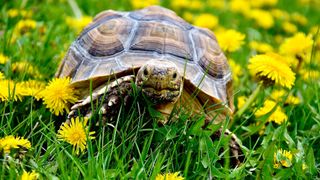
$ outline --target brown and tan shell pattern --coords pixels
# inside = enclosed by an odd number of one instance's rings
[[[125,75],[132,74],[147,61],[154,59],[166,59],[176,64],[180,72],[185,78],[187,87],[192,86],[201,90],[199,95],[208,97],[220,102],[229,104],[231,110],[233,106],[231,90],[231,72],[225,56],[221,50],[213,33],[207,29],[196,27],[191,25],[178,16],[173,11],[157,6],[151,6],[144,9],[131,12],[121,12],[109,10],[101,12],[94,18],[93,22],[86,27],[78,38],[71,46],[59,68],[56,74],[57,77],[71,77],[73,85],[78,88],[88,88],[91,79],[95,87],[96,86],[111,79]]]

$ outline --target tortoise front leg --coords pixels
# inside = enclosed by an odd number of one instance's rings
[[[125,76],[117,79],[106,85],[103,85],[93,90],[92,94],[87,96],[83,99],[79,101],[71,107],[71,111],[68,116],[68,119],[81,115],[90,118],[95,112],[102,114],[103,119],[108,119],[112,120],[117,115],[122,104],[126,105],[129,101],[130,97],[130,94],[132,90],[132,84],[135,78],[132,74],[128,76]],[[92,110],[92,103],[97,110]]]

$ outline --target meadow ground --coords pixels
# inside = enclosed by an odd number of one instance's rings
[[[231,178],[244,179],[314,179],[320,176],[320,52],[319,24],[320,0],[258,0],[254,1],[238,0],[214,0],[210,1],[190,0],[175,1],[163,0],[132,0],[103,1],[99,0],[55,0],[37,1],[19,0],[15,1],[1,0],[0,6],[0,179],[106,179],[110,178],[125,179],[183,179]],[[174,121],[159,127],[154,119],[157,114],[151,106],[140,107],[136,102],[128,109],[122,109],[115,121],[104,126],[88,129],[95,122],[101,120],[99,114],[88,121],[81,119],[74,119],[70,125],[64,124],[70,104],[77,101],[77,92],[69,85],[70,78],[55,79],[54,75],[69,46],[81,31],[97,13],[107,9],[126,11],[142,8],[151,4],[158,4],[171,9],[192,24],[211,29],[216,35],[219,43],[226,55],[232,70],[234,83],[235,114],[231,122],[227,116],[224,125],[237,135],[242,142],[242,149],[245,155],[242,163],[236,167],[231,166],[228,148],[229,137],[221,137],[213,142],[211,136],[215,130],[201,129],[204,115],[191,115],[186,112],[181,112],[173,116]],[[212,129],[219,128],[213,124]]]

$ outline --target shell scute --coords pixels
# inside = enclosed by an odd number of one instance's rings
[[[191,44],[188,35],[188,31],[181,30],[181,29],[175,26],[161,23],[159,22],[141,22],[138,27],[134,38],[132,44],[131,42],[130,50],[153,51],[155,51],[161,54],[170,54],[184,59],[191,60],[193,57]]]
[[[78,66],[81,64],[82,60],[82,59],[78,53],[72,48],[70,48],[67,53],[64,59],[60,65],[55,75],[57,77],[72,77],[76,71]]]
[[[133,11],[128,15],[134,19],[142,21],[148,21],[152,20],[159,21],[165,21],[173,24],[185,30],[189,30],[193,28],[193,26],[188,23],[180,17],[176,15],[176,13],[168,9],[160,7],[161,6],[151,6],[141,10]]]
[[[194,42],[198,58],[198,63],[202,68],[204,70],[209,74],[215,78],[221,79],[225,77],[226,77],[226,75],[230,73],[229,64],[228,66],[227,60],[220,48],[214,36],[209,36],[206,34],[198,33],[202,31],[196,31],[192,33],[192,37]]]
[[[90,54],[97,57],[108,56],[115,54],[124,50],[124,44],[130,34],[132,28],[133,22],[125,18],[121,17],[122,18],[116,18],[106,21],[90,31],[82,35],[78,40],[79,44]]]

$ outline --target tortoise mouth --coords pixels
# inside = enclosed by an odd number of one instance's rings
[[[147,96],[149,100],[150,100],[154,103],[162,103],[175,102],[178,98],[180,95],[180,89],[165,88],[161,89],[157,89],[153,87],[145,87],[145,86],[141,88],[143,94]]]

